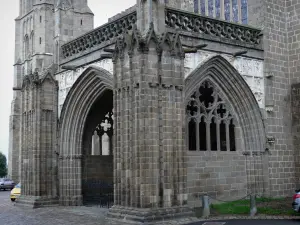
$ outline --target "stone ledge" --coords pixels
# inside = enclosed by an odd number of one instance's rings
[[[24,207],[34,208],[49,207],[55,207],[59,205],[59,203],[58,198],[52,197],[54,198],[49,197],[45,197],[29,196],[20,196],[20,198],[16,200],[15,206]]]
[[[107,221],[113,224],[118,224],[118,222],[122,223],[145,224],[161,224],[162,221],[171,220],[185,220],[188,218],[193,218],[194,212],[188,207],[179,207],[169,208],[147,209],[129,208],[117,206],[113,206],[109,211],[107,215]],[[198,221],[194,217],[193,221]]]

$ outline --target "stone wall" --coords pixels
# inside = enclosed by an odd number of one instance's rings
[[[271,196],[288,196],[293,193],[295,186],[295,177],[294,156],[293,137],[291,130],[292,122],[291,118],[290,91],[290,77],[289,73],[292,66],[297,65],[292,59],[298,59],[298,55],[289,57],[289,52],[288,47],[291,46],[290,41],[296,41],[296,33],[292,32],[295,36],[289,39],[287,33],[287,29],[291,24],[287,23],[290,13],[286,10],[293,11],[286,5],[298,1],[266,0],[261,8],[264,13],[264,40],[265,60],[264,69],[265,75],[273,75],[266,82],[266,104],[274,106],[267,114],[266,123],[266,129],[268,137],[274,137],[275,142],[268,146],[271,154],[269,164],[270,182]],[[294,45],[295,53],[297,49]]]
[[[299,77],[300,67],[299,61],[300,57],[300,35],[299,37],[300,29],[300,2],[295,0],[291,0],[286,2],[287,12],[287,37],[288,59],[288,71],[290,80],[290,84],[293,85],[292,87],[300,82],[300,75]],[[293,135],[294,153],[291,152],[290,154],[292,158],[293,153],[294,154],[295,160],[295,184],[299,185],[300,177],[300,155],[299,151],[300,143],[300,132],[299,127],[300,123],[299,118],[294,116],[291,120],[293,131],[292,129]],[[298,95],[299,91],[296,87],[296,94],[293,88],[287,95],[294,92],[294,95]],[[299,105],[299,100],[298,100],[298,105],[294,105],[298,111]],[[291,113],[295,116],[295,108]],[[298,188],[299,186],[295,186],[293,187]]]
[[[211,197],[213,202],[220,201],[231,201],[243,198],[251,193],[255,193],[256,195],[261,196],[267,193],[268,178],[264,172],[264,162],[268,159],[268,155],[264,155],[252,156],[243,154],[240,150],[237,152],[188,152],[188,182],[187,184],[189,196],[189,205],[192,207],[198,207],[202,205],[201,196],[207,194]]]

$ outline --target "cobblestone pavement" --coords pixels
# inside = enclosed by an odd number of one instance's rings
[[[107,209],[96,207],[53,207],[34,209],[17,207],[16,205],[9,200],[9,191],[0,191],[0,225],[77,225],[81,224],[88,225],[127,225],[123,222],[110,222],[106,221],[105,216]],[[241,225],[239,224],[248,225],[293,225],[300,224],[300,220],[290,220],[286,219],[278,220],[263,220],[259,219],[253,220],[245,219],[247,220],[231,220],[229,218],[219,221],[198,221],[194,219],[185,219],[178,221],[170,221],[160,222],[157,224],[170,225],[188,224],[193,225]]]
[[[104,224],[104,219],[107,209],[100,208],[96,207],[54,207],[34,209],[25,208],[21,208],[16,206],[10,201],[9,196],[9,191],[0,191],[0,224],[3,225],[67,225],[74,225],[83,224],[87,225]]]

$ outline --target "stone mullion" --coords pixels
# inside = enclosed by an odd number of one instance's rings
[[[195,123],[196,121],[195,127],[196,125],[196,151],[199,151],[200,149],[200,140],[199,133],[200,133],[199,129],[199,125],[201,121],[201,118],[197,117]]]
[[[241,13],[242,9],[241,0],[237,0],[238,8],[237,6],[238,10],[238,23],[241,23],[242,25],[242,11]]]
[[[226,129],[226,145],[227,151],[230,151],[230,142],[229,129],[229,125],[230,121],[228,119],[225,123]]]
[[[206,117],[207,122],[206,123],[206,138],[207,150],[210,151],[211,151],[211,140],[210,142],[211,138],[210,131],[210,127],[211,121],[207,118]]]
[[[220,19],[225,20],[225,9],[224,0],[220,0]]]
[[[216,132],[217,146],[217,151],[221,151],[221,143],[220,139],[221,141],[220,132],[220,122],[219,120],[215,120],[216,128]]]
[[[216,4],[216,0],[213,0],[213,17],[216,18],[216,10],[217,12]]]
[[[208,16],[209,15],[208,2],[210,0],[205,0],[205,16]]]

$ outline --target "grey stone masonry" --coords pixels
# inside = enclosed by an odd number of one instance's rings
[[[117,41],[113,59],[114,63],[114,116],[115,120],[114,139],[114,178],[115,204],[108,214],[109,218],[138,221],[142,223],[153,221],[153,217],[157,221],[173,217],[183,217],[191,215],[191,211],[187,206],[187,190],[186,186],[187,178],[187,155],[184,145],[184,125],[185,117],[183,104],[184,98],[184,52],[178,35],[158,34],[155,30],[160,31],[155,21],[150,23],[148,32],[144,35],[137,29]],[[149,8],[144,6],[139,9],[145,10],[139,19],[143,18]],[[143,26],[152,19],[150,15],[150,19],[142,21]],[[153,9],[159,9],[160,5],[156,3]]]
[[[49,73],[41,79],[37,73],[35,74],[24,77],[22,92],[22,117],[21,121],[22,125],[21,134],[21,177],[22,191],[20,199],[18,201],[18,205],[29,205],[33,207],[37,207],[51,205],[58,203],[58,199],[57,186],[58,182],[57,177],[57,157],[55,153],[56,149],[57,127],[57,104],[58,84]]]

